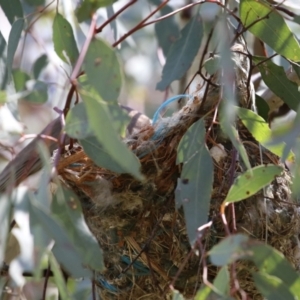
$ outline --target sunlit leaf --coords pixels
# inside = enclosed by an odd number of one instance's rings
[[[113,3],[117,1],[115,0],[83,0],[79,7],[76,10],[76,15],[78,19],[78,22],[82,22],[92,17],[92,16],[96,11],[99,8],[108,6]]]
[[[89,122],[90,122],[90,127],[100,143],[103,147],[106,153],[109,153],[111,158],[127,173],[131,174],[138,179],[142,179],[142,176],[139,170],[140,166],[139,160],[137,158],[118,137],[116,132],[111,122],[110,115],[106,103],[97,98],[97,95],[90,93],[86,91],[82,91],[81,95],[83,99],[85,104]]]
[[[14,57],[23,29],[24,25],[24,19],[18,19],[13,23],[9,36],[7,51],[7,61],[8,77],[10,77],[12,69]]]
[[[289,290],[293,295],[298,297],[300,294],[300,279],[299,275],[287,260],[282,253],[268,245],[264,243],[260,243],[256,241],[252,241],[247,245],[244,246],[247,247],[249,257],[256,265],[260,271],[270,275],[278,278],[287,286]],[[272,297],[268,299],[273,299]]]
[[[181,30],[181,36],[171,47],[169,51],[167,56],[166,63],[163,69],[161,81],[157,84],[156,88],[159,90],[165,90],[174,80],[178,80],[184,75],[191,65],[200,47],[203,34],[203,28],[200,16],[197,15],[192,18],[185,27]]]
[[[48,56],[46,54],[42,54],[35,62],[33,68],[33,75],[35,79],[37,79],[41,72],[46,66],[48,63]]]
[[[0,5],[6,16],[11,24],[13,24],[14,23],[16,19],[24,17],[23,16],[23,11],[22,6],[19,0],[0,0]]]
[[[257,272],[253,274],[252,274],[255,284],[257,288],[266,299],[279,300],[294,300],[296,296],[292,294],[289,290],[287,286],[278,278],[274,276],[269,275],[263,272]]]
[[[181,140],[177,150],[177,164],[183,163],[183,167],[177,187],[178,191],[176,194],[176,201],[182,205],[184,209],[185,218],[190,244],[193,245],[197,237],[197,229],[208,221],[208,218],[213,180],[213,162],[205,143],[205,133],[206,133],[203,118],[192,125],[185,134]]]
[[[300,93],[298,89],[298,85],[294,82],[288,79],[284,70],[283,67],[278,66],[271,61],[272,60],[268,60],[258,65],[258,68],[266,85],[269,87],[272,92],[278,96],[293,110],[297,110],[300,100]],[[262,57],[254,57],[253,62],[257,64],[266,59]]]
[[[240,119],[244,125],[258,142],[267,149],[275,154],[280,157],[282,156],[285,145],[283,142],[279,144],[271,146],[269,143],[272,137],[272,132],[265,120],[258,115],[252,111],[241,107],[236,107],[237,114]],[[292,153],[289,153],[288,160],[292,160],[294,156]]]
[[[103,100],[107,101],[116,102],[118,98],[121,89],[122,79],[121,71],[119,63],[118,58],[114,50],[107,43],[102,40],[97,39],[93,39],[90,45],[85,58],[84,64],[84,68],[87,75],[88,81],[92,86],[100,95]]]
[[[273,7],[268,3],[264,1],[248,0],[240,0],[240,17],[244,27],[249,28],[249,31],[267,44],[279,54],[294,61],[300,61],[300,47],[298,42],[283,18],[274,7]],[[255,25],[250,26],[251,24]]]
[[[61,14],[57,13],[55,16],[53,24],[53,38],[54,48],[57,54],[63,61],[67,63],[71,63],[71,65],[74,65],[78,57],[78,51],[73,32],[71,25],[69,23]]]
[[[60,220],[68,234],[70,238],[78,250],[81,254],[82,260],[85,266],[87,266],[94,270],[99,271],[103,271],[104,267],[103,254],[96,239],[92,234],[87,226],[83,216],[80,203],[76,195],[71,191],[61,187],[57,192],[52,201],[52,211]]]
[[[261,165],[253,168],[238,176],[233,184],[230,189],[224,202],[227,203],[237,202],[247,198],[253,195],[265,186],[274,180],[275,176],[279,176],[283,170],[281,166],[279,166],[268,164],[270,165]]]

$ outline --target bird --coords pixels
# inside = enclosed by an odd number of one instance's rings
[[[62,118],[59,116],[51,122],[25,147],[9,162],[0,174],[0,193],[2,193],[19,185],[24,180],[41,169],[43,164],[37,148],[39,142],[43,141],[51,155],[56,148],[57,150],[58,145],[57,141],[61,135],[63,128]],[[137,132],[142,128],[151,124],[151,120],[145,115],[130,107],[119,104],[120,107],[127,113],[130,118],[130,120],[127,126],[127,136]],[[45,136],[49,137],[46,139],[42,138]],[[60,143],[65,143],[66,139]]]

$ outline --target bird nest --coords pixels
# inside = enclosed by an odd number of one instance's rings
[[[66,185],[73,189],[80,199],[86,222],[98,241],[103,251],[106,270],[96,276],[96,280],[101,299],[171,299],[170,283],[187,298],[192,299],[196,292],[203,283],[201,262],[203,258],[197,251],[191,251],[182,209],[176,208],[174,195],[178,178],[180,177],[181,166],[176,164],[177,147],[182,137],[190,126],[201,117],[205,116],[206,128],[209,129],[206,140],[208,149],[219,148],[224,152],[222,158],[214,161],[214,179],[209,218],[214,222],[202,240],[206,253],[225,236],[224,227],[220,217],[220,206],[227,194],[232,183],[228,171],[233,164],[235,175],[244,171],[242,162],[237,161],[236,152],[229,140],[223,135],[217,122],[211,126],[215,108],[218,102],[220,91],[219,85],[211,85],[206,93],[205,86],[201,86],[198,93],[180,111],[170,118],[161,119],[156,125],[147,125],[138,132],[123,140],[140,160],[142,173],[146,179],[141,182],[126,174],[118,174],[98,166],[86,155],[80,145],[74,146],[70,151],[63,155],[57,167],[58,173]],[[284,254],[297,270],[300,270],[299,239],[299,211],[290,198],[290,187],[291,179],[288,171],[283,171],[265,190],[235,205],[235,220],[231,220],[233,214],[226,212],[229,226],[236,224],[236,232],[242,232],[258,240],[266,241]],[[266,150],[260,151],[259,145],[243,125],[237,121],[239,137],[245,147],[252,167],[263,164],[271,163],[278,164],[279,158]],[[243,55],[232,57],[236,64],[236,95],[241,107],[248,107],[248,72],[244,70]],[[237,275],[240,285],[248,294],[251,299],[262,299],[255,288],[249,271],[252,265],[240,261],[237,265]],[[208,280],[213,280],[218,270],[214,266],[209,265]],[[207,101],[203,101],[203,94],[207,94]]]
[[[201,258],[191,250],[187,234],[183,212],[175,206],[174,196],[177,180],[180,176],[180,166],[176,165],[176,150],[180,140],[188,128],[195,120],[193,116],[199,104],[199,99],[194,98],[191,103],[170,119],[163,120],[156,127],[148,126],[126,140],[128,146],[140,158],[142,174],[147,178],[141,182],[126,174],[117,174],[97,166],[93,162],[84,152],[79,145],[64,156],[58,166],[58,172],[65,183],[77,193],[81,202],[86,222],[103,250],[106,269],[102,274],[98,274],[96,279],[102,299],[170,299],[171,292],[169,288],[170,282],[188,298],[192,298],[202,283],[201,268]],[[298,252],[299,210],[290,202],[290,177],[287,171],[267,186],[265,197],[262,192],[235,206],[237,230],[259,240],[266,241],[279,250],[293,263],[296,269],[300,269],[300,258]],[[226,154],[222,160],[215,162],[214,183],[211,199],[210,219],[215,223],[205,236],[206,252],[225,236],[220,216],[220,205],[225,198],[230,187],[228,171],[233,159],[236,160],[231,143],[220,136],[220,129],[217,124],[210,132],[207,144],[208,148],[223,145]],[[239,135],[246,149],[252,166],[261,164],[260,151],[257,143],[243,126],[239,124]],[[238,276],[241,285],[253,299],[260,299],[251,280],[248,266],[240,262]],[[263,151],[262,163],[278,163],[278,157],[267,151]],[[217,270],[211,265],[208,279],[213,279]],[[236,174],[243,171],[241,164],[236,162]],[[163,121],[165,130],[161,130]],[[206,124],[210,124],[209,116]],[[231,222],[229,214],[227,221]]]

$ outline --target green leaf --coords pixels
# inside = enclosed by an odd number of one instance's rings
[[[268,60],[258,65],[258,68],[266,85],[269,87],[272,92],[278,96],[292,109],[296,111],[298,107],[299,103],[300,95],[299,91],[298,86],[295,82],[289,80],[287,77],[283,67],[281,67],[275,64],[270,60]],[[257,64],[266,59],[262,57],[253,57],[253,62]]]
[[[130,151],[124,143],[120,141],[114,128],[110,116],[106,103],[100,100],[97,96],[86,91],[82,91],[81,95],[84,101],[91,130],[103,147],[106,153],[109,153],[111,159],[115,161],[123,170],[140,180],[144,178],[139,171],[140,167],[139,161],[135,155]]]
[[[243,161],[247,169],[250,169],[251,167],[247,153],[245,148],[242,142],[239,137],[238,131],[236,129],[231,123],[226,116],[227,115],[225,111],[223,109],[220,119],[220,123],[222,131],[228,136],[233,145],[237,150]]]
[[[55,240],[55,247],[53,248],[53,252],[61,264],[63,264],[67,271],[71,273],[73,277],[77,277],[87,276],[91,275],[89,271],[82,266],[81,258],[80,254],[73,244],[63,228],[60,225],[41,204],[34,199],[31,199],[30,211],[30,215],[36,219],[46,232],[50,236]]]
[[[113,3],[117,1],[115,0],[83,0],[83,1],[80,5],[76,10],[76,15],[78,19],[78,22],[82,22],[86,20],[91,18],[98,8],[108,6]]]
[[[256,22],[256,23],[249,28],[249,31],[267,44],[279,54],[293,61],[300,61],[300,47],[298,42],[281,15],[279,14],[277,10],[265,1],[247,0],[240,0],[240,17],[244,27],[247,27]],[[261,18],[263,20],[256,21]]]
[[[52,271],[54,275],[54,280],[59,291],[59,295],[62,300],[71,300],[71,298],[69,297],[67,288],[65,280],[63,274],[59,265],[53,254],[49,253],[48,258],[49,256],[49,261],[51,268]]]
[[[66,119],[66,123],[65,130],[68,135],[73,138],[78,139],[83,139],[93,134],[91,129],[90,126],[84,103],[80,103],[76,105],[68,112]]]
[[[15,53],[23,30],[24,24],[24,19],[17,19],[13,24],[9,35],[7,53],[7,63],[8,75],[9,79],[12,71],[12,67]]]
[[[45,5],[45,0],[25,0],[26,3],[32,6],[41,6]]]
[[[165,56],[167,56],[168,53],[171,47],[178,38],[179,38],[180,34],[179,28],[174,16],[170,17],[157,23],[155,23],[154,29],[155,27],[155,32],[157,37],[159,46],[161,47]],[[170,6],[166,5],[160,11],[161,16],[171,13],[173,10]],[[157,5],[162,4],[160,3],[162,2],[153,0],[150,2],[154,2]]]
[[[93,39],[90,45],[85,58],[84,65],[88,80],[88,82],[100,95],[103,100],[108,101],[115,102],[116,104],[121,88],[122,82],[122,78],[121,71],[119,63],[118,58],[114,50],[107,43],[102,40],[97,39]]]
[[[210,260],[214,265],[219,266],[224,266],[244,257],[245,257],[245,246],[249,239],[246,235],[238,234],[234,235],[231,235],[227,237],[220,242],[216,245],[209,251],[210,259]]]
[[[102,145],[98,140],[96,136],[91,136],[80,140],[79,141],[88,157],[92,159],[94,163],[101,167],[108,169],[112,171],[120,174],[129,172],[127,171],[129,170],[124,169],[121,165],[112,158],[109,152],[106,151]]]
[[[179,291],[175,290],[173,290],[172,293],[172,300],[185,300],[183,296]]]
[[[21,18],[23,18],[23,11],[22,6],[19,0],[0,0],[0,5],[5,14],[9,21],[11,25],[12,24],[14,23],[16,19]]]
[[[48,56],[46,54],[42,54],[35,62],[33,68],[33,73],[34,79],[37,79],[39,76],[42,70],[47,66],[48,62]]]
[[[48,98],[48,87],[46,83],[41,81],[36,81],[32,88],[31,87],[31,92],[28,96],[24,97],[25,100],[32,103],[38,104],[42,104],[46,102]]]
[[[267,122],[268,121],[268,117],[270,109],[269,106],[263,98],[256,94],[255,97],[255,101],[257,109],[258,114]]]
[[[214,280],[214,287],[218,290],[218,294],[222,296],[224,296],[228,295],[230,288],[230,277],[227,266],[223,266],[218,272],[216,277]]]
[[[257,272],[253,274],[252,274],[255,284],[257,288],[266,299],[279,300],[294,300],[296,296],[292,294],[289,290],[287,286],[278,278],[274,276],[269,275],[263,272]]]
[[[300,279],[299,275],[291,265],[285,258],[284,255],[277,250],[268,245],[264,243],[260,243],[256,241],[251,241],[250,239],[250,244],[246,245],[248,252],[248,259],[251,259],[259,269],[260,271],[270,275],[278,278],[287,286],[289,290],[293,295],[298,297],[300,294]],[[273,299],[272,297],[268,299]]]
[[[65,62],[74,65],[79,55],[76,43],[71,25],[69,23],[61,14],[57,13],[54,19],[53,26],[53,38],[54,48],[58,56]]]
[[[282,167],[270,164],[268,165],[261,165],[253,168],[240,175],[236,178],[234,183],[231,187],[224,202],[227,203],[237,202],[242,200],[248,198],[256,193],[265,186],[274,180],[275,176],[279,176],[283,170]]]
[[[197,237],[197,229],[208,221],[208,218],[213,181],[213,162],[205,143],[205,136],[206,132],[203,118],[191,126],[180,141],[177,151],[177,164],[183,163],[183,166],[180,178],[178,182],[176,197],[176,201],[182,204],[184,209],[185,218],[189,240],[191,245],[193,245]]]
[[[216,55],[213,57],[211,57],[206,60],[204,64],[204,67],[209,74],[212,75],[214,74],[220,69],[221,65],[221,61],[220,56]]]
[[[13,78],[16,92],[18,92],[26,90],[26,82],[30,80],[30,75],[25,72],[24,72],[19,69],[17,69],[12,71]]]
[[[0,90],[0,105],[4,104],[5,102],[6,104],[7,95],[6,91]]]
[[[265,120],[251,110],[239,107],[236,107],[238,117],[239,117],[244,125],[256,140],[264,147],[273,153],[280,157],[282,156],[285,145],[282,141],[280,144],[271,146],[269,143],[272,137],[272,132]],[[290,152],[288,157],[289,161],[294,159],[294,155]]]
[[[69,190],[62,188],[59,188],[52,201],[52,211],[56,217],[57,216],[75,246],[80,253],[82,258],[83,264],[96,271],[103,271],[104,269],[103,254],[97,241],[90,231],[85,222],[82,212],[80,203],[77,197],[74,193]]]
[[[198,15],[192,18],[185,27],[181,30],[181,36],[172,46],[169,51],[167,56],[166,63],[163,68],[162,77],[161,81],[157,84],[156,88],[163,91],[175,80],[180,79],[187,71],[190,67],[194,59],[198,52],[201,42],[203,34],[203,27],[200,16]]]

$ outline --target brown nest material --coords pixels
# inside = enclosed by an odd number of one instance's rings
[[[192,298],[202,283],[201,261],[199,256],[192,252],[187,235],[183,212],[175,208],[174,193],[178,177],[180,177],[180,166],[176,165],[176,150],[180,140],[190,125],[199,118],[198,112],[202,109],[202,116],[206,115],[206,125],[210,125],[214,107],[219,91],[218,87],[210,87],[208,98],[209,107],[204,105],[199,95],[190,100],[185,107],[171,118],[161,120],[155,127],[148,126],[124,141],[128,146],[140,158],[142,175],[147,179],[141,182],[126,174],[117,174],[97,166],[85,154],[79,145],[62,158],[58,166],[58,172],[64,182],[76,192],[80,199],[87,224],[103,250],[106,269],[102,274],[98,274],[96,279],[102,299],[171,299],[170,283],[174,280],[174,286],[188,298]],[[299,209],[290,203],[290,177],[286,171],[266,188],[266,196],[261,192],[235,206],[237,231],[245,233],[256,239],[266,241],[279,250],[292,262],[296,269],[300,269],[299,242],[298,236],[299,226]],[[225,236],[222,222],[219,217],[220,205],[226,196],[230,187],[228,169],[236,158],[230,142],[221,135],[219,125],[214,125],[209,135],[207,144],[208,148],[222,143],[226,152],[225,158],[215,163],[214,184],[211,200],[210,217],[213,221],[213,225],[205,237],[206,250],[208,250]],[[261,159],[258,144],[241,124],[238,124],[240,138],[246,148],[252,167],[265,163],[278,163],[278,157],[265,150]],[[261,299],[255,290],[250,274],[243,262],[238,267],[238,276],[241,285],[252,299]],[[246,78],[239,77],[236,81],[238,98],[241,106],[247,107],[246,97],[247,93]],[[236,162],[235,174],[244,171],[242,163]],[[217,270],[211,265],[209,272],[209,279],[213,279]],[[228,214],[229,225],[231,220]]]

